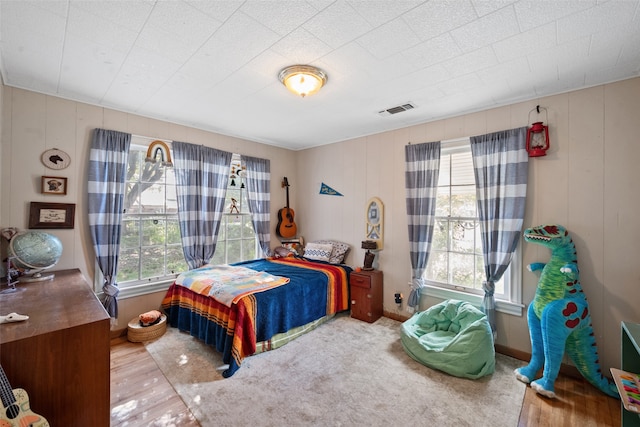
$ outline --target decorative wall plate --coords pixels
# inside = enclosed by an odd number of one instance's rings
[[[70,156],[65,152],[56,148],[54,148],[45,151],[42,155],[41,159],[43,164],[50,169],[59,170],[64,169],[69,166],[70,162]]]

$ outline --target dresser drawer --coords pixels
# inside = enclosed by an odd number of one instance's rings
[[[354,273],[351,273],[350,278],[350,282],[351,286],[354,286],[362,288],[371,288],[371,277]]]

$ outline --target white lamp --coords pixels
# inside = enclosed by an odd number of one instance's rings
[[[295,65],[284,68],[279,74],[279,80],[292,92],[299,96],[304,97],[317,93],[327,80],[327,75],[321,70],[315,67],[307,65]]]

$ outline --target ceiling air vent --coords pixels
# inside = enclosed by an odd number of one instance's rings
[[[413,109],[416,107],[411,103],[407,103],[402,105],[401,105],[389,108],[390,109],[383,110],[378,112],[379,115],[384,116],[392,115],[409,110]]]

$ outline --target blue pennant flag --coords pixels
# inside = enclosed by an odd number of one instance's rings
[[[321,186],[319,194],[329,195],[338,196],[343,196],[343,195],[332,188],[328,186],[324,183],[322,183]]]

